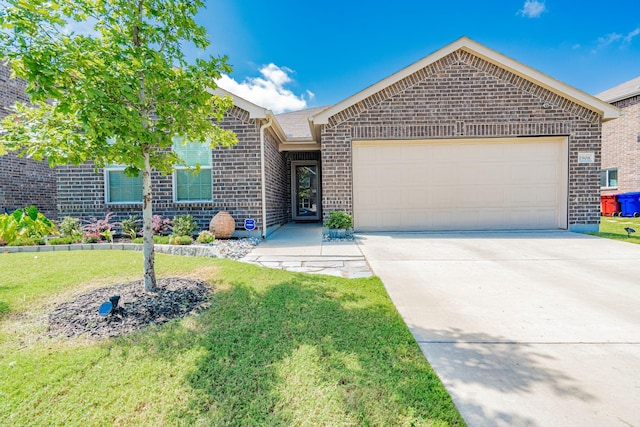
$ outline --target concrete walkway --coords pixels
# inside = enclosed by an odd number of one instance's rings
[[[268,238],[239,261],[247,262],[271,268],[283,269],[288,271],[330,275],[348,278],[354,278],[371,277],[372,273],[360,249],[355,241],[342,241],[324,242],[322,238],[322,223],[289,223],[280,228],[267,237]]]

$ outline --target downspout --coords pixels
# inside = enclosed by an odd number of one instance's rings
[[[261,193],[262,215],[262,238],[266,240],[266,223],[267,219],[266,204],[266,177],[265,154],[265,129],[272,125],[272,116],[269,114],[267,114],[267,123],[261,125],[260,130],[260,145],[261,167]]]

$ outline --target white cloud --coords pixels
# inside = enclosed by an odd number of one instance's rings
[[[634,37],[640,35],[640,27],[639,27],[628,33],[624,38],[624,42],[626,43],[630,43]]]
[[[272,63],[270,63],[259,70],[263,77],[247,78],[242,82],[238,82],[225,74],[216,83],[222,88],[257,105],[271,110],[276,114],[288,111],[293,111],[303,109],[307,107],[307,101],[304,95],[297,95],[283,86],[293,81],[290,76],[293,71],[285,67],[280,67]],[[309,100],[313,99],[315,95],[307,89],[306,93]]]
[[[537,18],[547,9],[544,3],[537,0],[526,0],[522,8],[519,12],[519,14],[525,17],[530,18]]]
[[[598,38],[598,48],[603,48],[608,46],[614,43],[622,38],[622,35],[618,33],[610,33],[606,35]]]
[[[631,31],[625,35],[615,32],[610,33],[598,38],[596,42],[596,46],[591,51],[592,54],[596,54],[600,51],[609,47],[610,46],[616,46],[621,49],[623,49],[632,42],[634,38],[640,35],[640,26]]]

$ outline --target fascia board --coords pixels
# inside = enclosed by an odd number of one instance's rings
[[[215,89],[207,88],[208,92],[213,95],[224,96],[228,96],[232,98],[235,106],[248,112],[250,118],[255,119],[263,119],[267,118],[269,110],[268,110],[242,98],[228,91],[219,87]]]
[[[640,91],[635,91],[637,92],[632,92],[613,98],[608,99],[604,99],[605,102],[612,103],[624,100],[630,98],[635,97],[640,95]]]

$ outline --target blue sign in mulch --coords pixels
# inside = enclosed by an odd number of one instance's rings
[[[244,222],[244,226],[245,230],[250,231],[256,230],[255,229],[255,220],[253,219],[245,219]]]

